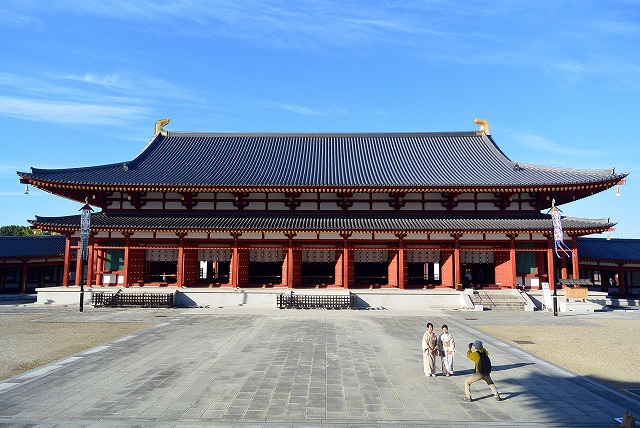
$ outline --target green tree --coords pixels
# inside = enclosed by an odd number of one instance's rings
[[[0,226],[0,236],[28,236],[39,235],[43,233],[38,230],[33,229],[27,226],[10,225],[6,226]]]

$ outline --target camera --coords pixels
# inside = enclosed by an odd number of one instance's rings
[[[470,348],[472,348],[473,344],[474,343],[469,343],[468,346]]]

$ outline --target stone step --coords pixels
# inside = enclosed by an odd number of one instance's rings
[[[515,310],[520,311],[524,309],[526,305],[526,303],[523,298],[517,295],[513,295],[510,291],[484,292],[486,291],[479,290],[469,296],[474,305],[480,305],[484,308],[492,310]]]

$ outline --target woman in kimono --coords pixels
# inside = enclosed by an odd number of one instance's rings
[[[427,377],[433,376],[434,377],[436,376],[435,371],[435,363],[436,355],[438,351],[438,339],[436,335],[433,331],[433,326],[432,322],[427,324],[427,329],[423,336],[422,340],[423,360],[424,372]]]
[[[442,325],[442,333],[438,339],[438,346],[440,351],[442,367],[442,373],[446,376],[453,375],[453,366],[455,351],[455,342],[453,336],[449,333],[447,324]]]

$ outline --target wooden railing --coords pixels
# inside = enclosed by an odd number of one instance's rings
[[[357,296],[351,293],[339,295],[319,294],[295,294],[293,291],[289,294],[281,294],[277,296],[277,306],[281,309],[313,309],[317,308],[332,309],[356,309]]]
[[[174,302],[174,293],[122,293],[122,289],[115,293],[105,292],[94,292],[92,299],[92,304],[96,307],[134,307],[157,308],[169,308],[173,306]]]

